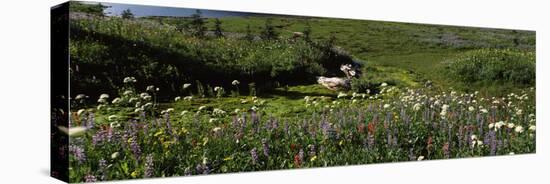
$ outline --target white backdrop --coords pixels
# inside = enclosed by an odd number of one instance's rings
[[[298,0],[103,0],[111,2],[242,11],[378,20],[468,26],[537,30],[537,154],[493,157],[407,163],[396,163],[341,167],[232,174],[145,180],[136,180],[111,183],[302,183],[306,182],[337,183],[421,183],[537,183],[548,182],[550,166],[549,139],[549,126],[545,125],[550,118],[549,113],[548,87],[548,66],[550,37],[548,15],[549,5],[540,0],[492,0],[488,1],[470,0],[443,1],[439,0],[388,0],[377,2],[342,0],[313,1]],[[49,9],[63,0],[48,0],[23,1],[11,0],[2,2],[0,28],[0,76],[0,183],[61,183],[49,177]]]

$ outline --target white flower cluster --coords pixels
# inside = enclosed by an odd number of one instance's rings
[[[347,94],[342,92],[338,92],[340,93],[337,95],[337,98],[342,98],[347,97]]]
[[[174,108],[169,108],[160,112],[162,113],[160,114],[169,114],[174,111]]]
[[[136,77],[130,77],[132,76],[128,77],[125,77],[123,80],[124,83],[135,83],[138,81],[134,78]]]
[[[109,97],[109,95],[107,94],[101,94],[97,102],[100,103],[105,104],[109,102],[107,101]]]
[[[221,109],[217,108],[214,108],[212,114],[218,116],[224,115],[227,113]]]

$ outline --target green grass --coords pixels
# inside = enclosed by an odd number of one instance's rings
[[[79,70],[73,70],[71,92],[84,92],[91,97],[82,101],[73,100],[71,126],[92,126],[82,134],[71,138],[70,180],[76,182],[83,181],[86,176],[105,176],[107,180],[149,177],[193,175],[204,174],[201,168],[208,166],[208,173],[220,173],[331,166],[418,160],[423,157],[427,160],[527,153],[535,153],[535,90],[531,86],[503,81],[486,81],[464,82],[449,74],[448,62],[481,48],[534,50],[535,36],[534,32],[355,20],[264,16],[258,17],[230,17],[221,19],[228,38],[197,38],[173,29],[180,19],[166,18],[159,20],[133,20],[92,18],[72,22],[71,55],[72,66],[79,65]],[[311,26],[314,42],[323,43],[333,34],[336,38],[336,50],[348,53],[363,65],[361,77],[352,81],[359,93],[365,93],[368,88],[372,93],[353,97],[352,92],[331,91],[314,82],[315,75],[333,76],[342,72],[317,63],[332,62],[342,52],[333,52],[305,41],[293,41],[289,39],[294,31],[303,31],[307,25]],[[276,42],[261,40],[252,43],[232,36],[243,36],[247,26],[251,26],[255,34],[259,34],[267,18],[273,18],[273,24],[279,28],[280,40]],[[109,93],[112,98],[98,106],[94,93]],[[490,144],[471,143],[469,134],[474,134]],[[241,75],[238,95],[230,81]],[[225,95],[216,96],[212,89],[217,86],[225,87]],[[253,96],[247,88],[250,82],[256,82],[257,95]],[[487,134],[491,131],[508,144],[496,145],[496,139]],[[137,77],[137,82],[123,83],[123,77]],[[101,158],[111,165],[106,169],[98,164]],[[286,76],[288,81],[303,79],[298,83],[279,83]],[[433,81],[435,88],[424,88],[425,81]],[[207,92],[198,93],[198,79]],[[161,90],[144,90],[147,85],[154,85]],[[185,83],[193,83],[189,89],[178,90]],[[302,68],[293,68],[300,63],[304,64],[306,73],[302,75]],[[253,111],[261,116],[256,122],[252,121]],[[79,158],[78,149],[84,150],[86,159]],[[142,92],[151,93],[152,99],[141,97]],[[503,128],[489,128],[499,122],[503,123]],[[252,150],[258,150],[259,159],[253,158]],[[192,95],[192,100],[173,100]],[[109,103],[117,96],[123,102]],[[262,154],[266,146],[270,149],[269,155]],[[213,21],[208,20],[209,29],[213,29]],[[348,61],[352,59],[345,54],[342,60]],[[274,127],[272,118],[278,120],[278,125]],[[131,90],[132,94],[124,95],[124,90]],[[247,122],[234,119],[246,117]],[[109,133],[115,133],[114,137],[106,138]],[[306,154],[299,159],[301,149]],[[318,149],[310,153],[312,145]]]
[[[251,96],[245,96],[217,98],[200,98],[190,101],[181,101],[173,103],[164,104],[166,107],[171,106],[178,112],[186,110],[190,112],[196,111],[198,107],[205,106],[209,109],[218,108],[231,113],[236,109],[239,109],[245,112],[254,106],[265,108],[267,114],[277,115],[278,117],[293,118],[307,111],[304,102],[304,96],[319,97],[327,97],[327,99],[336,98],[336,94],[333,92],[319,85],[301,85],[299,86],[293,86],[277,88],[265,93],[260,93],[258,96],[258,100],[255,104]],[[264,105],[260,105],[260,101],[264,101]]]
[[[385,77],[387,81],[398,81],[403,86],[415,87],[422,84],[429,79],[440,89],[454,88],[464,91],[479,91],[483,93],[495,93],[501,95],[514,91],[513,85],[499,82],[495,83],[486,82],[471,84],[465,84],[448,75],[449,71],[445,70],[445,62],[461,55],[469,50],[481,48],[512,48],[528,50],[535,50],[535,32],[524,31],[466,27],[416,24],[359,20],[287,17],[232,17],[221,19],[226,32],[244,32],[249,24],[257,34],[267,18],[273,19],[273,24],[283,26],[279,31],[283,37],[290,37],[294,31],[303,31],[308,24],[312,29],[312,39],[328,39],[332,33],[337,39],[335,44],[346,50],[354,57],[363,61],[364,65],[375,67],[379,71],[363,71],[367,72],[386,72]]]

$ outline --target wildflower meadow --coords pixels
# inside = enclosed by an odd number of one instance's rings
[[[112,15],[103,14],[108,6],[72,2],[70,21],[70,85],[68,126],[52,127],[68,135],[69,146],[59,148],[59,157],[68,157],[69,182],[90,182],[114,180],[182,176],[398,162],[420,162],[434,160],[536,153],[536,117],[534,32],[370,21],[252,14],[219,17],[197,10],[184,17],[134,15],[131,9]]]

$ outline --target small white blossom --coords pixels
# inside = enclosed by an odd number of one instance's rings
[[[213,115],[223,115],[227,113],[221,109],[217,108],[214,108],[213,111]]]
[[[506,124],[502,121],[500,121],[496,123],[495,126],[496,129],[500,129],[501,127],[505,125]]]
[[[113,121],[118,118],[117,117],[116,115],[110,115],[112,116],[108,116],[108,120],[111,121]]]
[[[77,115],[80,116],[86,111],[85,109],[81,109],[77,111]]]
[[[139,99],[135,97],[133,97],[129,99],[129,103],[133,103],[138,101]]]
[[[234,85],[238,85],[241,83],[237,80],[233,80],[231,84]]]
[[[86,98],[89,97],[84,94],[78,94],[75,98],[75,100],[81,100]]]
[[[112,103],[114,104],[118,104],[118,103],[122,102],[122,99],[117,97],[118,98],[113,99]]]
[[[110,125],[111,128],[117,128],[121,126],[119,122],[117,121],[113,121],[115,122],[111,122]]]
[[[153,85],[150,85],[146,87],[146,91],[153,92],[155,88]]]
[[[125,77],[123,80],[124,83],[134,83],[138,81],[133,77]]]
[[[340,92],[337,96],[337,98],[342,98],[347,96],[347,94],[342,92]]]
[[[480,110],[480,112],[485,114],[488,113],[488,110],[483,108],[483,109]]]
[[[519,126],[516,126],[515,130],[514,128],[515,132],[520,133],[521,133],[525,130],[524,129],[522,126],[518,125]]]
[[[119,152],[115,152],[111,154],[111,159],[115,159],[119,156]]]
[[[260,109],[258,107],[254,106],[250,108],[252,109],[250,110],[254,111],[258,111]]]
[[[421,108],[421,104],[420,103],[416,103],[415,105],[414,103],[413,110],[415,111],[419,111]]]
[[[208,107],[204,106],[201,106],[197,109],[200,111],[204,110]]]
[[[97,110],[100,110],[104,108],[106,106],[102,104],[101,104],[97,106]]]
[[[109,97],[109,95],[107,94],[101,94],[99,98],[100,99],[108,99]]]
[[[516,111],[516,115],[518,115],[518,116],[523,114],[523,110],[519,109]]]
[[[128,90],[124,91],[123,94],[124,96],[128,96],[134,93],[132,92],[134,91]]]

